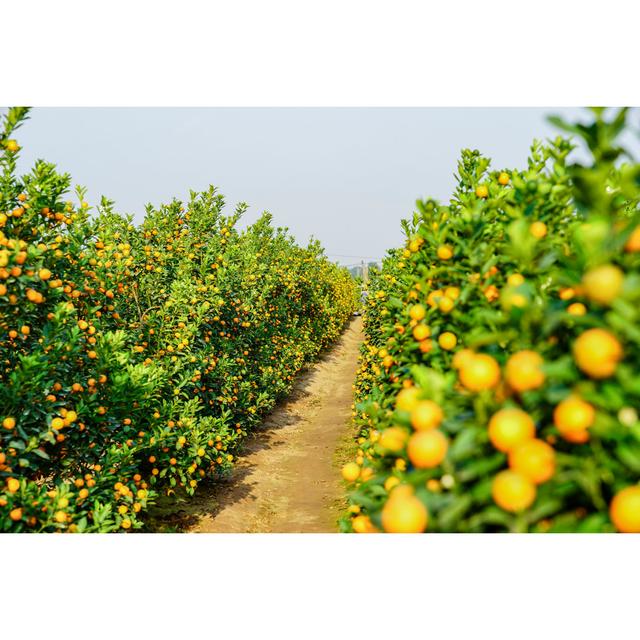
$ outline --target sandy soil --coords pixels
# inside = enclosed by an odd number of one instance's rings
[[[344,505],[344,490],[340,476],[340,467],[352,446],[350,424],[353,382],[357,366],[358,348],[362,339],[361,318],[357,317],[351,323],[335,346],[320,360],[299,376],[289,397],[273,410],[260,429],[248,438],[229,481],[198,492],[175,516],[183,521],[181,529],[192,532],[310,532],[337,532],[336,521]]]

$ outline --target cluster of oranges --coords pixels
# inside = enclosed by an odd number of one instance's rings
[[[366,339],[357,376],[354,419],[358,428],[356,460],[342,471],[350,490],[350,513],[341,522],[345,531],[436,532],[530,531],[535,532],[640,532],[640,422],[637,410],[640,399],[640,338],[637,328],[640,317],[640,165],[619,163],[623,152],[616,139],[623,111],[608,119],[605,111],[593,110],[593,126],[582,131],[594,159],[589,167],[568,162],[573,143],[560,137],[546,145],[534,143],[526,171],[489,172],[489,162],[476,151],[464,151],[457,171],[459,183],[449,205],[419,201],[403,248],[390,251],[381,272],[372,274],[365,318]]]
[[[4,176],[0,198],[0,531],[125,531],[143,528],[147,509],[159,495],[192,494],[203,480],[225,473],[233,463],[240,440],[290,387],[296,372],[338,336],[357,303],[357,286],[347,271],[328,261],[316,241],[302,248],[285,231],[274,228],[268,214],[241,232],[236,227],[244,208],[223,216],[224,199],[212,188],[189,199],[149,209],[141,226],[116,213],[106,198],[92,216],[82,188],[77,190],[79,205],[63,200],[71,183],[50,164],[40,161],[30,176],[17,177],[14,163],[20,147],[5,143],[27,112],[12,108],[0,133],[0,168]]]

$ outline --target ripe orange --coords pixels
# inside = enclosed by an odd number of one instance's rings
[[[413,330],[413,334],[414,338],[418,341],[424,340],[430,336],[430,330],[428,326],[423,324],[417,324]]]
[[[437,256],[442,260],[450,260],[453,256],[453,250],[448,246],[444,245],[437,248]]]
[[[574,357],[579,368],[593,378],[600,379],[609,377],[614,374],[618,363],[623,358],[623,352],[621,344],[613,334],[603,329],[594,328],[586,331],[579,336],[574,344]]]
[[[427,528],[428,522],[428,513],[426,508],[420,500],[413,495],[396,494],[394,491],[385,504],[381,512],[382,525],[385,532],[390,533],[421,533]]]
[[[624,275],[620,268],[611,264],[606,264],[594,268],[590,270],[583,276],[582,281],[583,288],[585,295],[595,302],[604,305],[609,305],[618,297],[622,289],[624,281]]]
[[[567,312],[572,315],[581,316],[585,315],[587,311],[586,307],[583,303],[577,302],[570,304],[567,308]]]
[[[475,354],[472,350],[468,349],[462,349],[453,356],[452,363],[453,368],[458,369],[462,368]]]
[[[438,306],[439,310],[444,313],[448,313],[454,308],[455,304],[453,300],[447,296],[443,296],[439,301]]]
[[[488,187],[485,185],[478,185],[475,190],[475,193],[478,198],[483,198],[483,199],[487,198],[489,194]]]
[[[625,251],[630,252],[640,252],[640,226],[636,226],[630,235],[624,247]]]
[[[360,475],[360,466],[353,462],[349,462],[343,466],[342,471],[342,478],[348,482],[355,482]]]
[[[501,172],[498,178],[498,183],[503,186],[507,185],[509,182],[509,175],[505,172]]]
[[[444,332],[438,337],[438,342],[441,348],[445,350],[450,350],[454,349],[457,343],[457,339],[454,333],[450,332]]]
[[[555,473],[555,453],[553,448],[544,441],[536,439],[531,439],[518,445],[511,450],[509,454],[509,465],[512,470],[521,474],[527,478],[533,483],[538,484],[548,481]]]
[[[441,407],[435,402],[431,400],[420,400],[415,406],[411,412],[410,420],[413,427],[418,431],[434,429],[442,422],[444,415]]]
[[[476,392],[492,388],[496,386],[500,379],[500,369],[496,360],[487,354],[473,354],[472,356],[462,361],[459,371],[459,378],[461,382],[468,390]]]
[[[437,429],[426,431],[420,431],[413,434],[409,440],[407,447],[407,453],[410,460],[416,468],[432,468],[438,466],[445,459],[448,448],[448,441],[445,435]]]
[[[537,239],[543,238],[547,233],[547,228],[546,224],[540,221],[536,221],[531,224],[529,228],[530,233]]]
[[[4,429],[10,430],[14,429],[16,424],[16,420],[12,417],[7,417],[3,419],[2,425]]]
[[[390,427],[381,432],[377,443],[383,448],[390,451],[395,452],[401,451],[404,447],[408,437],[408,433],[403,429],[399,427]]]
[[[377,528],[372,523],[369,516],[365,515],[358,515],[354,517],[351,523],[353,529],[355,533],[374,533],[378,532]]]
[[[417,404],[420,393],[420,389],[416,387],[403,388],[399,393],[397,394],[395,406],[397,410],[406,411],[412,411],[416,404]]]
[[[545,375],[541,369],[543,362],[542,357],[536,352],[528,350],[522,350],[511,356],[507,362],[505,370],[505,378],[510,387],[516,391],[521,392],[538,388],[544,383]]]
[[[576,396],[570,396],[558,404],[555,408],[553,414],[554,423],[558,429],[560,433],[566,439],[575,438],[569,441],[575,442],[577,436],[578,442],[585,441],[583,433],[592,425],[595,419],[595,409],[591,404]]]
[[[7,479],[7,491],[10,493],[15,493],[19,490],[20,486],[20,481],[15,478],[11,478],[13,477]]]
[[[517,446],[535,437],[535,423],[529,414],[522,410],[517,408],[503,408],[494,414],[489,421],[488,430],[489,439],[495,448],[503,452],[508,452]]]
[[[418,321],[423,320],[426,315],[426,310],[424,306],[420,304],[416,304],[411,307],[409,313],[411,319]]]
[[[613,523],[619,532],[628,533],[640,533],[640,486],[634,485],[625,488],[618,492],[614,497],[610,505],[610,516]]]
[[[506,470],[497,474],[494,479],[492,485],[492,497],[496,504],[503,509],[510,512],[520,512],[528,508],[534,501],[536,497],[536,487],[531,481],[521,474],[510,470]]]
[[[39,270],[38,274],[40,279],[44,280],[48,280],[50,279],[52,274],[50,270],[45,268],[43,268]]]
[[[22,520],[22,509],[20,508],[14,508],[16,509],[11,510],[9,514],[11,520],[15,522],[18,521]]]

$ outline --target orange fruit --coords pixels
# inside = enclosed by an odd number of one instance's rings
[[[505,370],[505,378],[510,387],[518,392],[535,389],[541,386],[544,382],[545,376],[541,368],[543,361],[542,357],[538,353],[528,350],[522,350],[511,356],[507,362]]]
[[[22,519],[22,509],[20,508],[16,508],[12,510],[11,510],[9,514],[11,520],[15,522],[16,521],[18,521]]]
[[[503,186],[507,185],[509,182],[509,175],[505,172],[501,172],[498,178],[498,183]]]
[[[19,490],[20,486],[20,481],[15,478],[10,477],[12,478],[8,478],[6,483],[7,485],[7,491],[10,493],[15,493]]]
[[[462,349],[453,356],[452,363],[453,368],[458,369],[462,368],[475,354],[472,350],[468,349]]]
[[[624,246],[625,251],[630,252],[640,252],[640,226],[636,226],[633,230]]]
[[[478,185],[475,190],[475,193],[478,198],[483,198],[483,199],[487,198],[489,194],[488,187],[485,185]]]
[[[530,233],[537,239],[543,238],[547,233],[547,228],[546,224],[540,221],[536,221],[531,224],[529,228]]]
[[[509,465],[512,470],[521,474],[535,484],[539,484],[547,481],[555,474],[555,453],[553,448],[544,441],[536,439],[532,439],[521,443],[513,448],[509,453]]]
[[[570,304],[567,308],[567,312],[572,315],[581,316],[585,315],[587,311],[586,307],[583,303],[577,302]]]
[[[354,517],[351,523],[353,529],[355,533],[374,533],[378,532],[377,528],[372,523],[369,516],[365,515],[358,515]]]
[[[418,341],[424,340],[430,336],[430,330],[428,326],[423,324],[417,324],[413,330],[413,334],[414,338]]]
[[[617,530],[624,533],[640,533],[640,486],[634,485],[625,488],[618,492],[614,497],[610,505],[610,516],[613,523]]]
[[[515,273],[508,276],[507,281],[508,285],[515,287],[522,285],[525,281],[525,277],[518,273]]]
[[[489,439],[495,448],[503,452],[508,452],[517,446],[535,437],[535,423],[529,414],[522,410],[517,408],[503,408],[494,414],[489,421],[488,430]]]
[[[411,307],[409,313],[411,319],[418,321],[423,320],[426,315],[426,310],[424,306],[420,304],[416,304]]]
[[[6,417],[5,419],[4,417],[2,424],[3,428],[4,428],[8,430],[12,430],[14,427],[15,429],[16,421],[13,417]]]
[[[348,482],[353,482],[359,478],[360,474],[360,466],[353,462],[349,462],[343,466],[341,473],[344,480]]]
[[[390,533],[421,533],[427,528],[428,522],[428,513],[426,508],[420,500],[413,495],[396,494],[394,491],[385,504],[381,512],[382,525],[385,532]]]
[[[412,426],[418,431],[434,429],[442,422],[444,415],[441,407],[435,402],[431,400],[420,400],[415,406],[411,412],[410,419]]]
[[[444,245],[437,248],[437,256],[442,260],[450,260],[453,256],[453,250],[448,246]]]
[[[577,366],[591,377],[598,379],[607,378],[614,374],[618,363],[623,357],[622,345],[613,334],[603,329],[594,328],[586,331],[579,336],[574,343],[574,356]]]
[[[451,332],[443,332],[438,338],[438,342],[441,348],[445,350],[450,350],[454,349],[457,343],[457,339],[455,335]]]
[[[510,470],[506,470],[497,474],[494,479],[492,485],[492,495],[493,499],[498,506],[503,509],[510,512],[520,512],[528,508],[534,501],[536,497],[536,487],[530,480],[521,474]]]
[[[450,297],[445,296],[440,299],[438,306],[439,310],[444,313],[449,313],[453,309],[455,305],[454,301]]]
[[[45,268],[43,268],[39,270],[38,274],[40,279],[44,280],[48,280],[50,279],[52,274],[50,270]]]
[[[445,459],[448,448],[448,441],[445,435],[440,431],[436,429],[426,431],[420,431],[413,434],[408,441],[407,450],[408,457],[414,466],[419,469],[436,467]]]
[[[417,404],[420,393],[420,389],[416,387],[411,387],[400,390],[396,398],[395,409],[403,411],[411,411],[415,406]]]
[[[594,268],[588,271],[582,278],[583,291],[587,297],[596,302],[603,305],[608,305],[618,297],[623,287],[624,279],[624,275],[620,268],[611,264],[606,264]]]
[[[588,437],[584,438],[586,430],[591,427],[595,419],[595,409],[591,404],[576,396],[570,396],[558,404],[555,408],[553,414],[554,423],[563,437],[573,442],[587,441]]]
[[[473,356],[463,361],[459,370],[459,378],[461,382],[468,390],[476,392],[492,388],[496,386],[500,379],[500,369],[496,360],[487,354],[473,354]]]
[[[390,427],[381,432],[377,443],[383,448],[393,452],[400,452],[404,447],[408,437],[408,433],[403,429],[399,427]]]

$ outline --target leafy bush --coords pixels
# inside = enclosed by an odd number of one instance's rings
[[[586,165],[567,160],[573,144],[563,137],[533,145],[526,169],[491,172],[488,160],[475,151],[464,150],[458,166],[457,187],[448,205],[419,200],[412,220],[403,222],[407,245],[389,252],[381,271],[371,279],[365,321],[366,338],[356,383],[355,422],[359,431],[357,459],[342,471],[350,487],[351,513],[341,521],[344,531],[432,532],[581,532],[640,531],[640,424],[637,411],[640,399],[640,168],[620,145],[628,110],[593,109],[591,123],[573,125],[554,118],[553,123],[584,140],[592,158]]]
[[[191,193],[189,201],[148,208],[141,226],[114,211],[113,203],[104,198],[93,216],[82,189],[77,190],[79,206],[65,200],[71,180],[48,163],[39,160],[28,176],[15,175],[19,145],[11,136],[27,117],[27,109],[13,108],[5,115],[0,141],[0,531],[110,531],[142,528],[144,511],[159,493],[194,492],[201,480],[215,477],[229,468],[241,439],[291,386],[295,373],[337,338],[357,303],[357,287],[347,272],[328,261],[317,241],[300,248],[286,230],[273,227],[269,213],[243,231],[237,227],[246,205],[239,205],[231,216],[223,215],[224,199],[212,187],[204,193]]]

